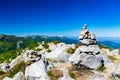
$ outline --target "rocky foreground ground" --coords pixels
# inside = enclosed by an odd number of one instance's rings
[[[113,50],[106,48],[99,48],[99,46],[97,44],[97,40],[94,34],[90,32],[87,30],[87,26],[85,25],[83,28],[83,29],[80,34],[79,39],[81,44],[79,45],[73,44],[57,43],[52,43],[54,42],[49,43],[43,42],[39,43],[39,46],[34,48],[35,49],[29,49],[27,48],[20,53],[17,57],[12,60],[10,58],[10,62],[9,63],[5,62],[0,64],[0,79],[3,80],[120,80],[120,56],[119,49],[115,49]]]
[[[111,51],[108,49],[104,48],[100,49],[100,54],[88,57],[89,55],[90,54],[81,53],[83,54],[78,54],[79,53],[80,47],[81,46],[77,46],[74,44],[70,44],[60,43],[56,44],[52,43],[48,43],[49,48],[46,48],[43,46],[44,42],[41,42],[37,48],[36,46],[37,51],[26,49],[22,51],[21,55],[19,55],[9,63],[9,64],[5,62],[0,64],[0,70],[6,73],[10,73],[8,72],[13,69],[16,65],[22,62],[26,63],[25,64],[25,68],[23,71],[19,71],[13,78],[7,77],[3,77],[5,75],[1,75],[0,77],[2,77],[1,79],[6,80],[89,80],[87,79],[92,80],[119,80],[120,70],[120,57],[119,50],[117,49]],[[70,60],[71,58],[79,60],[77,62],[81,63],[80,65],[76,65],[79,63],[73,64],[76,62],[71,63]],[[102,66],[101,58],[100,61],[98,57],[101,57],[103,60],[104,66]],[[75,57],[73,56],[78,53],[77,57]],[[83,57],[79,59],[76,58],[79,57]],[[87,49],[89,49],[88,47]]]

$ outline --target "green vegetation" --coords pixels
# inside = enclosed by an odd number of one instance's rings
[[[13,68],[9,71],[6,73],[2,73],[4,74],[0,75],[0,80],[1,80],[5,77],[8,77],[13,78],[15,74],[16,74],[20,71],[24,72],[25,70],[26,65],[23,61],[21,62],[15,66],[13,67],[15,68]]]
[[[67,51],[69,54],[73,54],[75,50],[76,49],[72,49],[71,47],[67,49]]]
[[[18,50],[15,50],[7,52],[5,52],[1,54],[0,55],[0,63],[3,63],[5,61],[9,63],[10,61],[11,60],[17,57],[22,51],[22,49]]]
[[[46,59],[50,62],[55,62],[56,64],[57,60],[49,58]]]
[[[89,69],[84,66],[79,65],[81,66],[79,67],[78,67],[75,65],[71,65],[69,68],[69,72],[68,72],[71,77],[75,80],[76,80],[80,79],[78,80],[87,79],[89,75],[93,75],[94,73]]]
[[[6,73],[2,71],[1,72],[0,70],[0,75],[2,75]]]
[[[111,61],[115,61],[117,59],[113,57],[115,56],[113,56],[108,55],[108,57]]]
[[[49,46],[46,42],[43,44],[41,45],[46,49],[50,48],[49,47]]]
[[[4,52],[9,51],[16,49],[16,44],[13,42],[4,42],[0,41],[0,52]]]
[[[28,47],[28,49],[36,49],[34,48],[40,45],[37,43],[31,43],[25,47]]]
[[[61,59],[58,61],[61,63],[65,63],[65,61]]]
[[[20,37],[12,35],[8,35],[0,34],[0,54],[4,52],[12,51],[13,50],[17,50],[19,48],[27,48],[28,47],[30,49],[35,49],[36,46],[38,46],[38,42],[43,42],[41,41],[50,42],[54,42],[52,43],[56,44],[60,43],[60,41],[67,43],[75,43],[76,41],[75,39],[75,41],[71,39],[69,39],[65,37],[64,38],[62,37],[55,37],[57,36],[53,37],[43,36],[36,35],[32,36]],[[42,45],[45,47],[43,48],[48,48],[48,45],[46,44]]]
[[[109,79],[111,80],[115,80],[115,79],[113,76],[109,76]]]
[[[96,71],[98,71],[103,72],[106,68],[103,66],[99,67]]]
[[[71,78],[75,79],[76,80],[77,77],[76,76],[73,72],[70,72],[69,74]]]
[[[56,68],[52,68],[51,70],[47,72],[47,73],[51,80],[59,80],[57,79],[63,76],[63,71],[60,70]]]
[[[34,49],[37,45],[38,47],[38,43],[36,42],[42,41],[42,39],[40,35],[39,38],[40,38],[38,41],[38,38],[34,38],[33,36],[22,37],[18,37],[13,35],[8,35],[0,34],[0,54],[4,52],[12,51],[13,50],[17,50],[18,48],[16,47],[20,46],[20,48],[27,48],[28,47],[30,49]]]
[[[48,49],[47,52],[50,53],[51,51],[52,50]]]
[[[57,40],[53,40],[55,41],[52,41],[55,45],[61,42],[62,41]]]
[[[119,56],[120,54],[120,48],[119,50]]]
[[[34,50],[37,51],[38,51],[38,52],[42,50],[43,49],[38,48]]]
[[[52,79],[50,80],[54,80],[55,75],[51,72],[53,71],[49,71],[47,72],[48,76]]]

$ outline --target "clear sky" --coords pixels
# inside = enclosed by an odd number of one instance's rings
[[[81,29],[84,24],[87,24],[90,31],[92,31],[98,36],[120,36],[120,0],[0,0],[0,33],[6,34],[23,35],[37,35],[35,34],[44,35],[53,35],[74,36],[78,36]]]

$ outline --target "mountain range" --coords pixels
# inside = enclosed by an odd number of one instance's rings
[[[79,44],[79,41],[77,37],[65,37],[53,36],[49,37],[51,36],[47,36],[41,35],[43,36],[39,35],[27,36],[23,37],[12,35],[10,35],[0,34],[0,52],[4,52],[17,49],[20,48],[33,47],[37,45],[37,42],[45,41],[46,42],[59,41],[63,42],[67,44],[74,44],[72,43],[76,44]],[[103,45],[107,46],[111,48],[116,48],[114,49],[119,48],[120,48],[120,38],[111,38],[99,37],[98,39],[98,43],[99,45]]]

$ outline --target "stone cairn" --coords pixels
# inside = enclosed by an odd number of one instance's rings
[[[102,66],[103,66],[103,59],[98,55],[100,52],[99,46],[97,45],[97,41],[95,35],[93,33],[89,32],[89,30],[87,28],[86,23],[83,27],[82,31],[80,33],[79,39],[81,44],[80,47],[78,47],[71,57],[70,56],[69,61],[73,64],[86,66],[88,68],[93,69],[97,69]]]
[[[97,44],[97,41],[95,35],[91,32],[89,32],[88,28],[87,30],[87,26],[86,23],[83,27],[82,32],[81,30],[79,38],[81,45],[81,50],[80,51],[85,53],[98,54],[100,53],[100,50]]]

